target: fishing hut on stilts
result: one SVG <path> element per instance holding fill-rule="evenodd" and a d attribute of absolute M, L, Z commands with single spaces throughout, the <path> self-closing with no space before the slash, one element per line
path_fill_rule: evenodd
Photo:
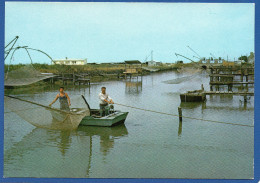
<path fill-rule="evenodd" d="M 254 96 L 254 91 L 249 91 L 249 85 L 254 85 L 254 66 L 250 64 L 240 64 L 242 65 L 224 66 L 211 66 L 210 69 L 210 76 L 209 74 L 210 79 L 209 83 L 210 87 L 210 91 L 205 91 L 203 85 L 201 86 L 201 90 L 187 91 L 187 92 L 180 95 L 181 102 L 198 102 L 205 101 L 206 99 L 206 95 L 212 96 L 215 95 L 229 95 L 233 96 L 234 95 L 243 96 L 244 98 L 244 102 L 246 103 L 248 99 L 249 96 L 250 99 L 250 96 Z M 234 86 L 239 86 L 237 91 L 233 90 Z"/>
<path fill-rule="evenodd" d="M 125 71 L 123 72 L 125 79 L 130 78 L 130 80 L 134 77 L 136 77 L 138 81 L 138 76 L 139 78 L 141 75 L 141 80 L 142 78 L 143 73 L 142 64 L 139 60 L 127 60 L 123 63 L 125 63 Z"/>

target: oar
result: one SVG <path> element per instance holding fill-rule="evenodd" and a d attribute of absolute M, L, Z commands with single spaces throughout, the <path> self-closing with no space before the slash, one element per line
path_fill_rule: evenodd
<path fill-rule="evenodd" d="M 83 95 L 81 95 L 85 103 L 90 111 L 90 115 L 91 113 L 91 109 L 87 101 Z"/>

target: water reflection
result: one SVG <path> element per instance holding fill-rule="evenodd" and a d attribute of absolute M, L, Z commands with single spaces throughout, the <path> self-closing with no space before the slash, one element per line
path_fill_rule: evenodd
<path fill-rule="evenodd" d="M 137 81 L 126 81 L 125 84 L 125 93 L 128 94 L 138 94 L 142 92 L 142 81 L 135 80 Z"/>
<path fill-rule="evenodd" d="M 193 109 L 201 107 L 205 107 L 206 103 L 207 102 L 181 102 L 180 104 L 180 108 L 181 107 L 184 109 Z"/>
<path fill-rule="evenodd" d="M 105 157 L 114 146 L 114 142 L 116 138 L 127 136 L 128 132 L 126 126 L 123 124 L 112 127 L 103 127 L 85 126 L 81 126 L 78 128 L 78 132 L 79 131 L 87 133 L 85 134 L 91 137 L 94 136 L 99 136 L 100 138 L 100 152 L 102 152 L 102 153 Z"/>
<path fill-rule="evenodd" d="M 79 134 L 75 131 L 64 131 L 50 130 L 39 128 L 34 128 L 30 133 L 23 137 L 20 141 L 16 143 L 9 149 L 4 152 L 4 159 L 5 169 L 4 173 L 5 177 L 88 177 L 87 173 L 90 168 L 90 159 L 91 141 L 90 137 L 86 136 L 82 138 L 78 138 Z M 75 170 L 81 170 L 79 171 L 70 171 L 74 169 Z"/>
<path fill-rule="evenodd" d="M 97 127 L 81 126 L 75 131 L 61 131 L 38 128 L 33 129 L 30 133 L 25 136 L 18 142 L 4 152 L 5 174 L 6 177 L 27 177 L 25 176 L 34 177 L 89 177 L 91 167 L 92 151 L 93 136 L 99 136 L 100 151 L 104 157 L 107 155 L 110 150 L 114 147 L 115 139 L 117 139 L 127 135 L 128 133 L 127 129 L 124 124 L 109 128 L 105 127 Z M 27 174 L 23 174 L 25 169 Z M 78 171 L 70 171 L 72 170 L 80 170 Z M 37 166 L 40 165 L 40 168 Z"/>
<path fill-rule="evenodd" d="M 71 143 L 71 135 L 70 137 L 71 131 L 61 131 L 59 136 L 58 139 L 59 139 L 58 143 L 57 147 L 58 145 L 59 150 L 64 157 L 65 155 L 65 154 L 70 147 Z"/>
<path fill-rule="evenodd" d="M 229 105 L 225 106 L 223 105 L 219 105 L 218 106 L 219 102 L 213 101 L 214 97 L 211 97 L 212 100 L 208 105 L 207 102 L 181 102 L 180 107 L 182 107 L 184 109 L 194 109 L 201 108 L 202 114 L 203 112 L 203 110 L 211 109 L 216 110 L 222 110 L 235 111 L 239 110 L 240 111 L 244 111 L 248 110 L 249 111 L 253 111 L 254 109 L 254 108 L 251 104 L 250 100 L 252 99 L 248 97 L 246 102 L 243 100 L 239 100 L 239 104 L 235 105 Z M 228 95 L 225 97 L 220 97 L 220 100 L 223 101 L 233 101 L 231 99 L 234 97 L 227 97 Z M 224 100 L 226 99 L 230 99 L 228 100 Z M 251 105 L 248 105 L 249 104 Z"/>

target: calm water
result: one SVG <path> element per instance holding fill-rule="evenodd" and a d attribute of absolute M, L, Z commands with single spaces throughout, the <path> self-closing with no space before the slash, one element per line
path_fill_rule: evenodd
<path fill-rule="evenodd" d="M 4 177 L 69 177 L 92 178 L 227 178 L 238 179 L 253 178 L 253 147 L 253 128 L 213 123 L 197 120 L 183 119 L 183 123 L 179 124 L 178 118 L 115 105 L 116 109 L 123 111 L 130 111 L 125 124 L 113 127 L 95 127 L 81 126 L 75 131 L 60 131 L 37 128 L 26 122 L 15 114 L 5 110 L 4 170 Z M 85 107 L 80 95 L 84 95 L 92 108 L 98 108 L 98 96 L 101 86 L 107 86 L 107 91 L 114 100 L 119 103 L 173 114 L 177 114 L 180 104 L 183 109 L 183 116 L 193 117 L 235 123 L 253 125 L 254 113 L 254 100 L 253 96 L 245 105 L 241 96 L 230 97 L 222 96 L 207 97 L 206 103 L 191 103 L 181 104 L 179 94 L 186 91 L 200 88 L 203 82 L 205 90 L 209 90 L 209 79 L 206 74 L 198 74 L 191 77 L 173 72 L 166 73 L 158 73 L 143 77 L 142 79 L 129 81 L 112 81 L 100 83 L 94 83 L 90 88 L 86 87 L 65 88 L 72 100 L 72 107 Z M 33 91 L 11 91 L 22 98 L 47 105 L 52 101 L 57 93 L 57 88 L 43 88 Z M 54 106 L 58 107 L 58 101 Z"/>

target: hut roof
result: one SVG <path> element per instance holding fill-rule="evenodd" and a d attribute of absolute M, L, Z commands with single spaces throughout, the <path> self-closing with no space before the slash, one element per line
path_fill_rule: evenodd
<path fill-rule="evenodd" d="M 142 63 L 138 60 L 127 60 L 126 59 L 125 64 L 140 64 Z"/>

